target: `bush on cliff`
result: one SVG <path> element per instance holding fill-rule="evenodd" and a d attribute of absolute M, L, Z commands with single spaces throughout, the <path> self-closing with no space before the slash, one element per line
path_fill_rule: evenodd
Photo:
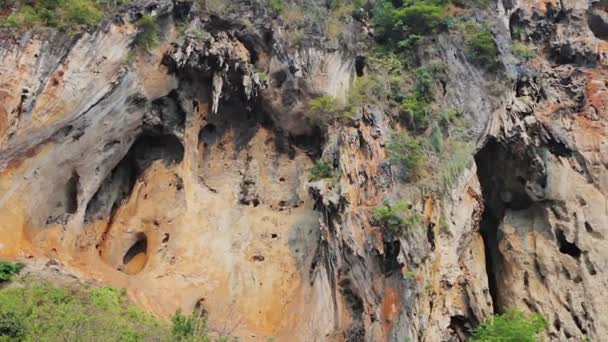
<path fill-rule="evenodd" d="M 372 215 L 372 224 L 381 228 L 387 233 L 392 236 L 402 236 L 407 230 L 421 223 L 421 219 L 420 214 L 408 203 L 404 201 L 398 201 L 392 205 L 385 203 L 378 207 L 374 208 Z"/>
<path fill-rule="evenodd" d="M 97 24 L 103 17 L 103 12 L 96 2 L 91 0 L 43 0 L 34 2 L 24 1 L 18 1 L 16 4 L 17 11 L 4 18 L 0 18 L 0 26 L 4 26 L 24 28 L 29 28 L 37 26 L 42 26 L 55 27 L 61 30 L 73 33 L 87 26 Z"/>
<path fill-rule="evenodd" d="M 516 309 L 509 309 L 504 314 L 491 317 L 482 322 L 473 332 L 471 340 L 473 342 L 536 342 L 539 334 L 547 327 L 546 321 L 540 314 L 534 313 L 525 313 Z"/>
<path fill-rule="evenodd" d="M 224 336 L 213 340 L 209 335 L 205 316 L 195 315 L 190 316 L 177 312 L 173 317 L 170 325 L 138 309 L 128 301 L 124 290 L 107 287 L 90 288 L 77 283 L 66 287 L 58 287 L 36 281 L 29 281 L 25 284 L 0 289 L 0 341 L 119 341 L 182 341 L 197 342 L 228 341 Z"/>
<path fill-rule="evenodd" d="M 0 260 L 0 283 L 11 280 L 15 275 L 19 274 L 20 271 L 24 268 L 23 264 L 18 262 L 16 263 L 5 261 Z"/>
<path fill-rule="evenodd" d="M 147 51 L 154 48 L 159 44 L 160 36 L 160 28 L 156 22 L 155 18 L 148 16 L 143 16 L 135 23 L 139 31 L 134 41 L 137 46 Z"/>

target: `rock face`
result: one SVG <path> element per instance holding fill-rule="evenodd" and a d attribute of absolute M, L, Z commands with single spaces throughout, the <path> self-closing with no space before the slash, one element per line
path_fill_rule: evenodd
<path fill-rule="evenodd" d="M 464 341 L 478 321 L 511 307 L 542 313 L 550 324 L 545 338 L 552 341 L 602 340 L 608 333 L 607 300 L 603 294 L 608 282 L 608 252 L 608 52 L 605 2 L 500 0 L 488 15 L 504 67 L 501 78 L 483 71 L 468 62 L 457 40 L 449 33 L 440 34 L 432 47 L 421 52 L 424 58 L 447 64 L 447 80 L 437 101 L 464 108 L 471 116 L 477 149 L 467 169 L 440 195 L 421 194 L 402 182 L 387 158 L 386 144 L 398 120 L 373 105 L 362 106 L 351 118 L 317 128 L 305 116 L 308 100 L 327 93 L 344 102 L 355 79 L 373 71 L 364 66 L 369 26 L 364 18 L 348 22 L 350 34 L 337 41 L 312 34 L 294 47 L 289 24 L 253 4 L 245 3 L 235 15 L 213 16 L 187 2 L 154 2 L 130 5 L 127 11 L 93 31 L 73 37 L 43 28 L 20 34 L 3 28 L 0 38 L 0 257 L 53 259 L 78 276 L 125 288 L 137 304 L 167 319 L 175 310 L 204 310 L 214 331 L 248 340 L 351 341 Z M 385 199 L 393 199 L 409 197 L 423 217 L 421 227 L 391 240 L 370 223 L 371 210 Z M 134 23 L 142 15 L 154 15 L 162 29 L 162 44 L 147 52 L 132 46 L 138 31 Z M 518 65 L 509 48 L 516 28 L 540 48 L 537 57 Z M 321 155 L 341 176 L 317 181 L 309 180 L 308 170 Z"/>

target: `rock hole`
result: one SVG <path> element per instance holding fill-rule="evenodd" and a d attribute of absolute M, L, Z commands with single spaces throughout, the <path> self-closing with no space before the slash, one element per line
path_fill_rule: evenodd
<path fill-rule="evenodd" d="M 201 141 L 208 145 L 213 145 L 218 141 L 219 137 L 217 128 L 214 124 L 210 123 L 206 124 L 201 130 L 199 134 L 199 141 Z"/>
<path fill-rule="evenodd" d="M 66 185 L 66 212 L 70 214 L 74 214 L 77 210 L 78 206 L 78 195 L 79 181 L 79 177 L 78 172 L 74 171 L 71 176 Z"/>
<path fill-rule="evenodd" d="M 138 233 L 136 241 L 129 249 L 125 254 L 123 258 L 123 272 L 129 274 L 136 274 L 140 272 L 145 266 L 147 262 L 147 251 L 148 243 L 146 235 L 142 233 Z"/>
<path fill-rule="evenodd" d="M 608 3 L 595 2 L 589 10 L 587 18 L 588 18 L 588 25 L 590 29 L 597 39 L 608 40 Z"/>
<path fill-rule="evenodd" d="M 357 77 L 361 77 L 364 76 L 364 71 L 366 62 L 366 58 L 363 56 L 357 56 L 355 60 L 355 69 Z"/>
<path fill-rule="evenodd" d="M 584 224 L 585 228 L 588 233 L 594 233 L 594 231 L 591 225 L 586 221 Z"/>
<path fill-rule="evenodd" d="M 170 238 L 170 234 L 169 233 L 165 233 L 163 239 L 162 238 L 162 243 L 166 243 L 168 242 Z"/>
<path fill-rule="evenodd" d="M 398 256 L 400 252 L 401 248 L 400 242 L 398 241 L 386 242 L 384 244 L 384 257 L 383 264 L 384 272 L 387 276 L 393 273 L 393 272 L 401 269 L 402 265 L 398 260 Z"/>
<path fill-rule="evenodd" d="M 461 315 L 450 316 L 450 322 L 449 329 L 455 333 L 458 337 L 458 340 L 462 341 L 466 341 L 472 328 L 467 318 Z"/>
<path fill-rule="evenodd" d="M 562 229 L 557 229 L 555 235 L 556 233 L 556 238 L 559 245 L 559 250 L 562 254 L 566 254 L 571 256 L 572 257 L 577 259 L 579 258 L 581 254 L 581 250 L 574 243 L 570 243 L 566 238 Z"/>
<path fill-rule="evenodd" d="M 285 180 L 286 179 L 282 177 L 280 178 L 279 179 L 280 182 L 284 182 Z"/>
<path fill-rule="evenodd" d="M 261 255 L 254 255 L 251 259 L 252 261 L 256 261 L 260 262 L 265 260 L 265 257 Z"/>
<path fill-rule="evenodd" d="M 271 238 L 276 239 L 274 238 L 278 238 L 278 234 L 274 233 L 272 233 L 271 236 Z"/>

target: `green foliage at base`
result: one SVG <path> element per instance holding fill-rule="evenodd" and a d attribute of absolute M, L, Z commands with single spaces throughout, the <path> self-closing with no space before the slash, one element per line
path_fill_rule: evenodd
<path fill-rule="evenodd" d="M 323 179 L 331 178 L 334 176 L 332 167 L 330 163 L 322 160 L 317 160 L 309 172 L 309 181 L 317 181 Z"/>
<path fill-rule="evenodd" d="M 404 201 L 399 201 L 392 205 L 385 203 L 381 206 L 374 208 L 372 215 L 372 224 L 380 227 L 387 233 L 393 236 L 400 236 L 404 234 L 408 228 L 410 229 L 420 224 L 421 220 L 421 215 L 408 203 Z"/>
<path fill-rule="evenodd" d="M 0 26 L 16 27 L 23 28 L 30 28 L 36 26 L 42 26 L 55 27 L 61 30 L 73 33 L 85 27 L 97 24 L 103 17 L 103 12 L 94 0 L 42 0 L 33 2 L 23 1 L 17 1 L 17 11 L 4 18 L 0 18 Z"/>
<path fill-rule="evenodd" d="M 68 288 L 54 286 L 38 282 L 30 282 L 23 287 L 7 287 L 0 289 L 0 341 L 102 341 L 106 342 L 165 341 L 211 342 L 216 341 L 228 341 L 224 336 L 216 339 L 210 337 L 205 318 L 199 315 L 187 316 L 179 312 L 174 315 L 170 325 L 157 319 L 153 316 L 145 313 L 129 303 L 123 290 L 108 287 L 88 288 L 74 284 Z"/>
<path fill-rule="evenodd" d="M 24 264 L 18 262 L 16 263 L 5 261 L 0 260 L 0 283 L 3 282 L 11 280 L 11 279 L 15 276 L 24 268 Z"/>
<path fill-rule="evenodd" d="M 124 292 L 116 289 L 105 287 L 78 291 L 55 287 L 44 284 L 34 284 L 24 288 L 5 288 L 0 290 L 0 331 L 2 335 L 25 341 L 55 341 L 59 339 L 69 341 L 140 341 L 153 338 L 167 336 L 168 329 L 153 317 L 138 310 L 127 302 Z"/>
<path fill-rule="evenodd" d="M 155 18 L 148 16 L 143 16 L 137 21 L 136 25 L 139 30 L 139 32 L 134 41 L 135 45 L 147 51 L 152 49 L 158 45 L 160 40 L 160 28 L 156 22 Z"/>
<path fill-rule="evenodd" d="M 489 318 L 483 322 L 474 330 L 470 341 L 475 342 L 534 342 L 538 341 L 538 334 L 547 328 L 547 324 L 544 318 L 539 314 L 530 313 L 530 314 L 522 312 L 516 309 L 510 309 L 503 314 Z"/>

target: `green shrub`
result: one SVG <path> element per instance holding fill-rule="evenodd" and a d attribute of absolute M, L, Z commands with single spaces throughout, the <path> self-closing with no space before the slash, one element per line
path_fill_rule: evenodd
<path fill-rule="evenodd" d="M 414 94 L 405 98 L 400 105 L 410 126 L 415 130 L 423 130 L 427 128 L 432 120 L 432 116 L 431 105 L 434 100 L 433 88 L 438 79 L 445 77 L 445 65 L 437 63 L 433 63 L 416 69 L 414 73 L 416 81 L 414 87 Z"/>
<path fill-rule="evenodd" d="M 491 71 L 498 69 L 500 66 L 500 61 L 498 57 L 498 50 L 496 46 L 492 32 L 487 27 L 471 22 L 464 24 L 464 34 L 465 46 L 468 57 L 475 63 L 476 63 Z"/>
<path fill-rule="evenodd" d="M 280 14 L 284 11 L 285 7 L 285 4 L 284 0 L 269 0 L 269 5 L 272 11 L 273 11 L 278 14 Z"/>
<path fill-rule="evenodd" d="M 409 96 L 402 102 L 401 107 L 405 114 L 408 122 L 410 126 L 412 126 L 414 130 L 423 130 L 428 127 L 429 119 L 431 115 L 431 111 L 430 102 L 424 99 L 417 96 Z"/>
<path fill-rule="evenodd" d="M 470 341 L 475 342 L 536 342 L 538 334 L 547 328 L 547 324 L 544 318 L 539 314 L 528 314 L 515 309 L 509 309 L 504 314 L 488 318 L 483 322 L 474 330 Z"/>
<path fill-rule="evenodd" d="M 430 63 L 430 64 L 420 67 L 415 70 L 415 77 L 416 81 L 415 86 L 415 92 L 416 96 L 429 102 L 434 100 L 433 89 L 434 84 L 440 79 L 445 77 L 446 69 L 446 65 L 439 63 Z"/>
<path fill-rule="evenodd" d="M 18 340 L 33 341 L 56 341 L 59 336 L 66 341 L 123 341 L 168 340 L 169 334 L 169 327 L 150 315 L 143 313 L 128 302 L 123 291 L 107 288 L 98 288 L 90 289 L 78 287 L 69 289 L 56 287 L 41 283 L 30 283 L 25 287 L 15 288 L 7 287 L 0 290 L 0 329 L 4 332 L 9 329 L 11 334 L 17 334 L 21 336 Z"/>
<path fill-rule="evenodd" d="M 137 46 L 147 51 L 154 48 L 159 44 L 160 38 L 160 28 L 153 17 L 149 16 L 142 16 L 136 23 L 137 28 L 138 26 L 139 32 L 134 41 Z"/>
<path fill-rule="evenodd" d="M 7 26 L 23 28 L 30 28 L 36 26 L 44 26 L 55 27 L 61 30 L 73 33 L 81 29 L 98 23 L 103 17 L 103 13 L 94 0 L 43 0 L 32 2 L 20 1 L 18 5 L 18 10 L 14 13 L 5 18 L 0 19 L 0 26 Z"/>
<path fill-rule="evenodd" d="M 19 272 L 26 266 L 23 264 L 18 262 L 16 263 L 5 261 L 0 260 L 0 283 L 3 282 L 11 280 L 15 275 L 19 274 Z"/>
<path fill-rule="evenodd" d="M 410 204 L 403 201 L 399 201 L 392 205 L 391 205 L 386 202 L 384 204 L 373 209 L 372 216 L 372 224 L 382 228 L 390 237 L 400 236 L 404 234 L 406 230 L 411 228 L 420 224 L 421 220 L 421 216 Z"/>
<path fill-rule="evenodd" d="M 335 98 L 329 95 L 323 95 L 310 100 L 308 104 L 308 109 L 305 115 L 308 120 L 313 124 L 319 126 L 329 123 L 330 121 L 334 119 L 339 109 L 339 107 Z"/>
<path fill-rule="evenodd" d="M 432 129 L 430 139 L 431 145 L 436 152 L 440 153 L 443 149 L 443 134 L 439 125 L 436 121 L 432 127 Z"/>
<path fill-rule="evenodd" d="M 322 179 L 333 178 L 333 168 L 330 163 L 322 160 L 317 160 L 309 172 L 309 181 L 317 181 Z"/>
<path fill-rule="evenodd" d="M 2 337 L 7 337 L 9 342 L 12 340 L 21 341 L 26 334 L 27 330 L 25 325 L 14 313 L 10 312 L 0 312 L 0 340 L 5 341 Z"/>
<path fill-rule="evenodd" d="M 404 41 L 402 47 L 409 46 L 420 39 L 416 38 L 413 40 L 408 40 L 411 35 L 421 36 L 434 33 L 445 26 L 445 20 L 447 16 L 445 8 L 449 1 L 437 0 L 414 0 L 404 1 L 402 7 L 396 9 L 390 0 L 380 0 L 375 2 L 373 10 L 373 20 L 377 35 L 381 40 L 388 41 L 392 40 L 398 42 Z"/>
<path fill-rule="evenodd" d="M 390 160 L 402 166 L 407 174 L 409 178 L 415 178 L 419 176 L 422 167 L 425 163 L 427 159 L 422 141 L 419 139 L 413 138 L 406 132 L 402 132 L 393 135 L 388 145 L 388 152 Z"/>
<path fill-rule="evenodd" d="M 208 337 L 208 331 L 206 317 L 199 315 L 193 315 L 187 316 L 178 311 L 171 319 L 172 324 L 171 329 L 171 335 L 174 341 L 193 341 L 209 342 L 213 341 Z"/>
<path fill-rule="evenodd" d="M 536 55 L 536 50 L 532 47 L 523 43 L 519 42 L 517 42 L 513 44 L 512 49 L 514 55 L 519 59 L 523 61 L 527 61 L 535 57 Z"/>

